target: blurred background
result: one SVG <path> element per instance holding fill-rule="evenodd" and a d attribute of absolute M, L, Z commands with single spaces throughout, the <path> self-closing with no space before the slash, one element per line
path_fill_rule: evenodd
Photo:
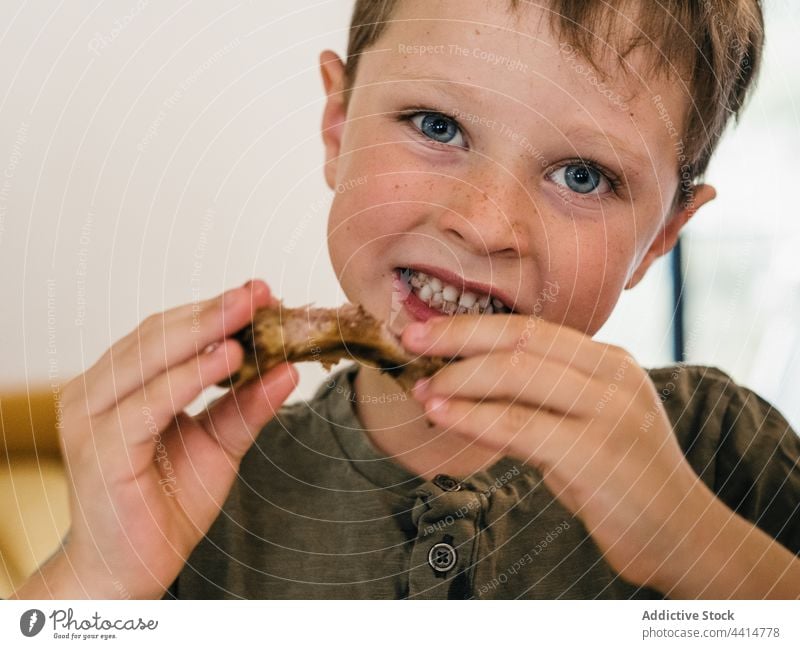
<path fill-rule="evenodd" d="M 330 47 L 344 56 L 352 0 L 277 0 L 228 4 L 201 0 L 181 4 L 133 0 L 112 3 L 5 0 L 0 36 L 0 281 L 0 512 L 0 597 L 6 597 L 56 548 L 69 525 L 68 490 L 55 432 L 53 400 L 59 385 L 88 368 L 112 344 L 152 313 L 212 296 L 254 277 L 264 278 L 289 305 L 337 306 L 345 299 L 330 266 L 325 239 L 327 214 L 332 197 L 323 180 L 320 126 L 324 95 L 317 68 L 319 51 Z M 800 96 L 800 4 L 792 0 L 766 0 L 767 50 L 759 85 L 739 126 L 726 135 L 706 177 L 720 195 L 691 222 L 683 239 L 678 288 L 683 292 L 683 350 L 687 362 L 717 366 L 771 401 L 800 430 L 800 265 L 796 264 L 800 242 L 796 180 L 800 173 L 800 121 L 796 109 Z M 626 294 L 597 338 L 625 346 L 646 367 L 675 362 L 674 267 L 669 258 L 658 263 L 636 289 Z M 311 397 L 327 374 L 317 363 L 298 365 L 302 381 L 289 401 Z M 194 413 L 222 391 L 212 387 L 188 409 Z"/>
<path fill-rule="evenodd" d="M 226 4 L 203 0 L 180 4 L 130 0 L 118 3 L 59 3 L 7 0 L 0 40 L 0 267 L 1 384 L 16 387 L 56 385 L 85 370 L 109 346 L 149 314 L 221 292 L 252 277 L 262 277 L 291 305 L 337 306 L 344 298 L 329 265 L 324 227 L 332 195 L 323 183 L 320 123 L 324 97 L 317 67 L 318 52 L 329 47 L 344 55 L 351 0 L 280 0 Z M 767 0 L 767 51 L 759 86 L 738 128 L 727 133 L 707 176 L 720 195 L 688 227 L 683 243 L 686 361 L 719 367 L 775 403 L 797 428 L 800 424 L 800 271 L 795 263 L 800 237 L 795 180 L 800 172 L 800 129 L 796 107 L 800 98 L 799 3 Z M 597 337 L 626 346 L 646 367 L 673 363 L 673 314 L 670 264 L 663 260 L 637 289 L 624 295 L 616 312 Z M 311 396 L 326 374 L 317 364 L 304 364 L 293 401 Z"/>

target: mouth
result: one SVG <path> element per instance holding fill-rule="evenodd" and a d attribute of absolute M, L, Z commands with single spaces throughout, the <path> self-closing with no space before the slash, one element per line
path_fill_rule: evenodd
<path fill-rule="evenodd" d="M 445 270 L 425 266 L 424 268 L 400 267 L 394 269 L 395 284 L 405 295 L 404 303 L 414 315 L 422 319 L 426 319 L 435 315 L 457 315 L 462 314 L 485 315 L 496 313 L 515 313 L 514 309 L 490 287 L 465 280 Z"/>

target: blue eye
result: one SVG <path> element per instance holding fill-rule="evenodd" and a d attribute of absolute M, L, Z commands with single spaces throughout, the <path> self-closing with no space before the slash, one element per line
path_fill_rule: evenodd
<path fill-rule="evenodd" d="M 552 173 L 552 177 L 558 184 L 563 185 L 572 191 L 583 195 L 594 193 L 601 194 L 611 189 L 611 184 L 607 178 L 599 171 L 590 165 L 577 163 L 573 163 L 561 167 Z M 599 191 L 598 188 L 604 188 Z"/>
<path fill-rule="evenodd" d="M 460 128 L 455 120 L 440 113 L 429 113 L 421 112 L 413 115 L 409 118 L 415 127 L 427 137 L 442 144 L 446 144 L 464 148 L 466 144 Z M 454 138 L 460 139 L 454 143 Z"/>

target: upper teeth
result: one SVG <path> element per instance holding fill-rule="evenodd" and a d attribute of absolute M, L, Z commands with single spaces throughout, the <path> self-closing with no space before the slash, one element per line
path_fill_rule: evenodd
<path fill-rule="evenodd" d="M 470 291 L 461 292 L 457 287 L 445 283 L 435 277 L 429 276 L 425 273 L 408 269 L 402 269 L 401 274 L 407 280 L 416 296 L 431 307 L 438 309 L 447 315 L 468 313 L 473 314 L 490 313 L 510 313 L 510 309 L 498 299 L 485 294 L 480 294 Z"/>

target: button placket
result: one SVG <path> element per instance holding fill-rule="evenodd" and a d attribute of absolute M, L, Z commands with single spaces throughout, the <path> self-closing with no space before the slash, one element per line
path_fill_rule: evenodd
<path fill-rule="evenodd" d="M 461 483 L 449 476 L 441 473 L 417 490 L 417 501 L 412 510 L 412 519 L 417 528 L 417 536 L 410 559 L 409 597 L 444 599 L 452 597 L 454 592 L 465 592 L 471 582 L 475 549 L 478 540 L 476 521 L 480 518 L 483 499 L 468 483 Z"/>
<path fill-rule="evenodd" d="M 443 474 L 437 474 L 431 482 L 444 491 L 459 491 L 461 488 L 461 484 L 453 477 Z"/>

